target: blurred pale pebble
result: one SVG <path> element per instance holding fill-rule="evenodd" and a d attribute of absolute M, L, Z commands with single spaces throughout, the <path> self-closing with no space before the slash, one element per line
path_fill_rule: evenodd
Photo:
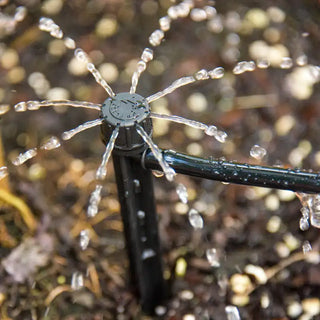
<path fill-rule="evenodd" d="M 189 209 L 188 205 L 181 202 L 177 202 L 174 207 L 174 208 L 177 213 L 182 215 L 187 214 L 187 213 Z"/>
<path fill-rule="evenodd" d="M 0 104 L 0 115 L 2 115 L 6 113 L 10 110 L 10 105 L 6 104 Z"/>
<path fill-rule="evenodd" d="M 195 156 L 201 156 L 199 155 L 203 154 L 203 147 L 198 143 L 192 143 L 188 145 L 186 149 L 188 153 L 189 154 Z"/>
<path fill-rule="evenodd" d="M 313 91 L 313 85 L 318 82 L 318 80 L 311 71 L 314 70 L 311 66 L 304 66 L 302 67 L 296 68 L 289 74 L 285 78 L 285 86 L 286 90 L 290 92 L 291 95 L 297 99 L 303 100 L 307 99 L 312 95 Z"/>
<path fill-rule="evenodd" d="M 220 15 L 217 15 L 211 19 L 207 22 L 207 26 L 208 30 L 214 33 L 221 33 L 223 30 L 223 24 L 222 19 Z"/>
<path fill-rule="evenodd" d="M 78 59 L 75 57 L 73 57 L 70 61 L 68 65 L 68 70 L 72 75 L 81 76 L 85 75 L 89 72 L 88 71 L 85 64 L 83 63 L 79 63 Z"/>
<path fill-rule="evenodd" d="M 283 237 L 283 239 L 285 243 L 291 252 L 292 251 L 293 251 L 300 247 L 300 245 L 301 243 L 299 239 L 295 237 L 290 233 L 286 233 Z"/>
<path fill-rule="evenodd" d="M 12 68 L 18 64 L 19 62 L 19 57 L 17 51 L 13 49 L 9 48 L 2 53 L 1 58 L 1 64 L 3 68 L 7 69 L 7 70 Z"/>
<path fill-rule="evenodd" d="M 287 315 L 292 318 L 295 318 L 299 316 L 302 312 L 303 311 L 301 303 L 300 303 L 297 301 L 292 301 L 288 304 L 287 309 Z"/>
<path fill-rule="evenodd" d="M 281 201 L 288 202 L 294 200 L 296 197 L 295 193 L 293 191 L 287 190 L 278 190 L 276 191 L 278 196 Z"/>
<path fill-rule="evenodd" d="M 175 272 L 176 276 L 181 277 L 185 276 L 186 271 L 187 267 L 187 263 L 185 259 L 182 257 L 181 257 L 177 259 L 175 268 Z"/>
<path fill-rule="evenodd" d="M 153 136 L 156 137 L 162 136 L 168 133 L 169 131 L 169 125 L 170 127 L 169 121 L 163 121 L 160 119 L 153 119 Z"/>
<path fill-rule="evenodd" d="M 275 249 L 279 257 L 284 258 L 288 257 L 290 255 L 290 251 L 286 244 L 282 242 L 277 242 L 275 246 Z"/>
<path fill-rule="evenodd" d="M 105 17 L 100 20 L 99 21 L 96 25 L 95 31 L 97 35 L 98 36 L 102 38 L 106 38 L 111 36 L 115 34 L 117 32 L 118 28 L 118 23 L 115 17 Z"/>
<path fill-rule="evenodd" d="M 22 82 L 25 78 L 26 73 L 24 68 L 19 66 L 15 67 L 14 67 L 10 70 L 9 71 L 6 76 L 8 82 L 12 84 L 16 84 Z"/>
<path fill-rule="evenodd" d="M 104 63 L 100 65 L 98 69 L 100 72 L 102 76 L 108 83 L 112 83 L 116 81 L 118 78 L 119 74 L 118 69 L 116 65 L 112 63 Z"/>
<path fill-rule="evenodd" d="M 51 55 L 56 56 L 61 56 L 66 52 L 66 48 L 65 43 L 63 40 L 58 39 L 54 39 L 50 41 L 48 47 L 48 51 Z"/>
<path fill-rule="evenodd" d="M 315 163 L 316 161 L 317 166 L 320 166 L 320 151 L 317 151 L 314 155 Z"/>
<path fill-rule="evenodd" d="M 263 292 L 261 295 L 260 302 L 260 304 L 263 309 L 267 309 L 270 305 L 270 298 L 267 292 Z"/>
<path fill-rule="evenodd" d="M 159 60 L 154 60 L 149 63 L 148 71 L 151 75 L 155 76 L 160 75 L 165 71 L 165 65 Z"/>
<path fill-rule="evenodd" d="M 262 29 L 266 28 L 269 24 L 269 18 L 265 11 L 261 9 L 257 8 L 253 8 L 249 10 L 248 11 L 245 16 L 244 19 L 250 23 L 253 28 Z"/>
<path fill-rule="evenodd" d="M 249 52 L 250 56 L 254 59 L 264 59 L 268 57 L 268 54 L 269 46 L 265 41 L 261 40 L 259 40 L 252 42 L 249 46 Z"/>
<path fill-rule="evenodd" d="M 195 315 L 191 314 L 185 314 L 182 319 L 183 320 L 196 320 L 196 319 Z"/>
<path fill-rule="evenodd" d="M 156 14 L 158 9 L 158 5 L 157 1 L 151 0 L 147 0 L 142 2 L 141 9 L 142 13 L 146 15 L 154 15 Z"/>
<path fill-rule="evenodd" d="M 271 27 L 270 27 L 266 29 L 263 34 L 265 39 L 270 43 L 275 43 L 279 42 L 281 38 L 281 34 L 279 29 Z"/>
<path fill-rule="evenodd" d="M 290 114 L 287 114 L 282 116 L 276 121 L 275 126 L 276 133 L 280 136 L 284 136 L 288 134 L 292 128 L 296 125 L 296 121 L 294 117 Z"/>
<path fill-rule="evenodd" d="M 156 306 L 155 310 L 155 314 L 158 316 L 163 316 L 165 315 L 167 311 L 167 307 L 160 305 L 158 306 Z"/>
<path fill-rule="evenodd" d="M 258 284 L 264 284 L 266 283 L 268 279 L 266 274 L 263 268 L 262 267 L 250 264 L 249 264 L 245 266 L 244 271 L 245 272 L 248 274 L 253 276 L 256 280 Z"/>
<path fill-rule="evenodd" d="M 281 9 L 278 7 L 272 6 L 267 9 L 267 13 L 269 17 L 270 20 L 277 23 L 281 23 L 285 20 L 286 16 L 285 12 Z"/>
<path fill-rule="evenodd" d="M 68 90 L 62 87 L 52 87 L 47 93 L 46 98 L 49 100 L 68 100 L 70 96 L 70 94 Z"/>
<path fill-rule="evenodd" d="M 192 291 L 188 290 L 181 290 L 183 291 L 179 292 L 179 295 L 180 299 L 185 300 L 192 300 L 194 297 L 194 293 Z"/>
<path fill-rule="evenodd" d="M 186 126 L 184 128 L 184 132 L 188 138 L 195 140 L 200 140 L 202 139 L 204 135 L 203 131 L 192 127 Z"/>
<path fill-rule="evenodd" d="M 0 0 L 0 6 L 3 6 L 8 4 L 9 0 Z"/>
<path fill-rule="evenodd" d="M 273 46 L 270 46 L 267 53 L 268 60 L 269 59 L 271 66 L 278 67 L 280 66 L 283 61 L 283 58 L 288 57 L 289 53 L 288 49 L 283 45 L 281 44 L 277 44 Z"/>
<path fill-rule="evenodd" d="M 312 298 L 308 298 L 301 301 L 302 307 L 304 312 L 312 316 L 315 316 L 320 314 L 320 299 L 316 297 Z"/>
<path fill-rule="evenodd" d="M 54 15 L 58 14 L 61 10 L 63 6 L 63 1 L 61 0 L 47 0 L 43 2 L 41 8 L 42 12 L 47 15 Z"/>
<path fill-rule="evenodd" d="M 207 109 L 208 105 L 207 98 L 201 93 L 199 92 L 198 92 L 191 94 L 187 99 L 187 105 L 190 110 L 194 112 L 203 112 Z"/>
<path fill-rule="evenodd" d="M 275 211 L 278 210 L 280 205 L 279 198 L 277 195 L 272 194 L 272 195 L 267 196 L 265 200 L 265 205 L 267 209 L 271 211 Z"/>
<path fill-rule="evenodd" d="M 232 291 L 238 294 L 244 294 L 248 292 L 252 289 L 252 283 L 248 275 L 236 273 L 232 275 L 229 281 Z"/>
<path fill-rule="evenodd" d="M 247 198 L 252 200 L 256 199 L 260 199 L 264 197 L 270 193 L 273 190 L 269 188 L 257 187 L 249 187 L 247 190 L 246 194 Z"/>
<path fill-rule="evenodd" d="M 248 295 L 244 294 L 234 294 L 233 296 L 232 294 L 231 300 L 230 302 L 234 305 L 239 307 L 243 307 L 249 304 L 250 300 L 250 297 Z M 232 317 L 231 319 L 233 319 Z"/>
<path fill-rule="evenodd" d="M 281 226 L 282 221 L 280 217 L 278 216 L 271 216 L 267 223 L 266 228 L 266 230 L 270 233 L 275 233 L 279 231 Z"/>
<path fill-rule="evenodd" d="M 33 163 L 28 170 L 28 178 L 33 181 L 37 181 L 45 178 L 46 176 L 46 169 L 38 163 Z"/>

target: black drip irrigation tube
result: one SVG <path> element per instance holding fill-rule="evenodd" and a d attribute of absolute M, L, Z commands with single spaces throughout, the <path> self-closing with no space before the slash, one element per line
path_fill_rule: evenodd
<path fill-rule="evenodd" d="M 287 169 L 279 167 L 274 167 L 236 163 L 222 160 L 209 159 L 205 159 L 184 154 L 169 150 L 163 150 L 162 153 L 165 160 L 178 173 L 218 181 L 245 185 L 278 189 L 289 190 L 296 192 L 309 193 L 320 193 L 320 173 L 315 173 L 299 169 Z M 141 159 L 143 167 L 154 170 L 162 170 L 158 162 L 150 150 L 148 148 Z"/>

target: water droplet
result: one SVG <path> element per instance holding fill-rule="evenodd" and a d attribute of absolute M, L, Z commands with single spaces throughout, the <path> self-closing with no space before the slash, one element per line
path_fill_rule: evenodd
<path fill-rule="evenodd" d="M 188 195 L 187 188 L 181 183 L 179 183 L 176 188 L 176 192 L 179 198 L 182 203 L 187 204 L 188 202 Z"/>
<path fill-rule="evenodd" d="M 173 181 L 174 177 L 175 177 L 176 173 L 174 169 L 170 167 L 166 168 L 165 167 L 164 173 L 166 177 L 167 180 L 169 181 Z"/>
<path fill-rule="evenodd" d="M 303 253 L 305 254 L 311 251 L 312 251 L 312 247 L 309 241 L 304 241 L 302 247 Z"/>
<path fill-rule="evenodd" d="M 27 106 L 26 102 L 20 102 L 15 105 L 14 106 L 15 111 L 18 112 L 23 112 L 27 110 Z"/>
<path fill-rule="evenodd" d="M 141 59 L 145 62 L 147 63 L 148 62 L 152 60 L 153 58 L 153 50 L 149 48 L 145 48 L 141 56 Z"/>
<path fill-rule="evenodd" d="M 190 16 L 192 20 L 197 22 L 206 20 L 207 18 L 207 14 L 205 10 L 200 8 L 195 8 L 191 10 L 190 15 Z"/>
<path fill-rule="evenodd" d="M 178 18 L 179 16 L 179 11 L 177 7 L 178 6 L 173 6 L 169 7 L 167 12 L 169 17 L 174 20 Z"/>
<path fill-rule="evenodd" d="M 140 60 L 137 64 L 137 69 L 138 73 L 143 73 L 141 72 L 145 71 L 146 67 L 146 62 L 145 62 L 141 60 L 141 62 Z"/>
<path fill-rule="evenodd" d="M 210 6 L 205 6 L 204 9 L 207 16 L 207 19 L 212 19 L 215 15 L 216 17 L 217 11 L 214 7 Z"/>
<path fill-rule="evenodd" d="M 164 32 L 162 30 L 158 29 L 156 30 L 151 34 L 149 38 L 149 42 L 152 46 L 156 46 L 160 45 L 161 42 L 164 37 Z"/>
<path fill-rule="evenodd" d="M 188 216 L 189 222 L 193 228 L 198 229 L 202 229 L 203 227 L 203 220 L 201 216 L 197 210 L 193 208 L 189 211 Z"/>
<path fill-rule="evenodd" d="M 88 246 L 90 241 L 90 237 L 89 230 L 87 229 L 83 230 L 80 233 L 79 243 L 82 250 L 86 250 Z"/>
<path fill-rule="evenodd" d="M 24 163 L 28 160 L 36 156 L 37 154 L 37 148 L 32 148 L 34 149 L 30 149 L 23 153 L 20 153 L 18 157 L 11 162 L 16 166 L 22 165 Z"/>
<path fill-rule="evenodd" d="M 27 103 L 26 101 L 27 109 L 30 110 L 31 110 L 31 111 L 40 109 L 41 104 L 37 101 L 28 101 Z"/>
<path fill-rule="evenodd" d="M 296 62 L 298 66 L 305 66 L 308 62 L 308 58 L 304 53 L 302 56 L 301 54 L 298 58 L 297 56 Z"/>
<path fill-rule="evenodd" d="M 2 115 L 6 113 L 10 110 L 10 106 L 7 104 L 0 104 L 0 115 Z"/>
<path fill-rule="evenodd" d="M 167 31 L 169 30 L 171 25 L 171 21 L 170 17 L 166 16 L 159 19 L 159 24 L 162 31 Z"/>
<path fill-rule="evenodd" d="M 78 272 L 75 272 L 72 274 L 71 285 L 72 290 L 77 290 L 81 289 L 84 285 L 84 278 L 82 273 Z"/>
<path fill-rule="evenodd" d="M 224 75 L 224 68 L 222 67 L 218 67 L 214 69 L 209 71 L 208 73 L 209 75 L 212 79 L 219 79 L 223 77 Z"/>
<path fill-rule="evenodd" d="M 2 166 L 1 168 L 0 166 L 0 180 L 4 178 L 8 175 L 8 170 L 6 166 Z"/>
<path fill-rule="evenodd" d="M 303 217 L 308 220 L 309 218 L 309 209 L 305 206 L 304 206 L 300 209 L 300 213 L 301 212 Z"/>
<path fill-rule="evenodd" d="M 254 61 L 242 61 L 237 63 L 233 70 L 233 73 L 237 75 L 240 74 L 245 73 L 243 72 L 251 71 L 255 70 L 256 65 L 255 65 Z"/>
<path fill-rule="evenodd" d="M 299 226 L 302 231 L 305 231 L 309 229 L 309 223 L 307 219 L 303 217 L 300 218 Z"/>
<path fill-rule="evenodd" d="M 49 138 L 49 140 L 44 143 L 40 148 L 44 150 L 51 150 L 57 148 L 61 146 L 61 144 L 58 138 L 54 136 L 53 136 Z"/>
<path fill-rule="evenodd" d="M 241 320 L 238 308 L 235 306 L 229 305 L 225 307 L 225 311 L 227 316 L 227 320 Z"/>
<path fill-rule="evenodd" d="M 18 6 L 20 7 L 17 7 L 15 12 L 14 19 L 14 20 L 19 22 L 23 20 L 25 17 L 27 13 L 27 9 L 23 6 Z"/>
<path fill-rule="evenodd" d="M 260 160 L 266 155 L 267 151 L 262 147 L 258 145 L 254 145 L 251 149 L 250 152 L 250 156 L 258 160 Z"/>
<path fill-rule="evenodd" d="M 212 125 L 208 126 L 205 130 L 205 133 L 210 136 L 214 136 L 216 135 L 218 130 L 217 130 L 216 126 Z"/>
<path fill-rule="evenodd" d="M 216 268 L 220 267 L 220 263 L 219 258 L 217 252 L 218 251 L 214 248 L 211 248 L 206 250 L 206 256 L 208 261 L 211 266 Z"/>
<path fill-rule="evenodd" d="M 89 204 L 87 211 L 87 216 L 89 217 L 93 217 L 98 213 L 98 209 L 100 201 L 101 201 L 101 197 L 102 185 L 96 185 L 96 187 L 94 191 L 92 192 L 90 197 Z"/>
<path fill-rule="evenodd" d="M 223 31 L 223 23 L 221 17 L 218 15 L 216 15 L 216 16 L 209 20 L 207 26 L 209 31 L 213 32 L 214 33 L 219 33 Z"/>
<path fill-rule="evenodd" d="M 69 49 L 75 49 L 76 47 L 75 41 L 71 38 L 70 37 L 66 37 L 64 40 L 64 42 L 65 46 Z"/>
<path fill-rule="evenodd" d="M 152 249 L 147 249 L 143 250 L 141 258 L 143 259 L 141 260 L 145 260 L 155 256 L 156 254 L 154 250 Z"/>
<path fill-rule="evenodd" d="M 291 58 L 289 57 L 283 57 L 281 63 L 280 62 L 280 67 L 283 69 L 288 69 L 292 67 L 293 66 L 293 62 Z"/>
<path fill-rule="evenodd" d="M 138 210 L 137 213 L 138 218 L 140 219 L 144 219 L 145 217 L 145 212 L 141 210 Z"/>
<path fill-rule="evenodd" d="M 226 141 L 226 140 L 228 136 L 226 132 L 219 130 L 218 130 L 214 136 L 216 140 L 220 142 L 221 143 L 227 142 Z"/>
<path fill-rule="evenodd" d="M 80 48 L 77 48 L 74 52 L 75 57 L 80 61 L 87 63 L 88 62 L 88 58 L 86 53 Z"/>
<path fill-rule="evenodd" d="M 195 79 L 200 80 L 204 80 L 209 79 L 208 71 L 204 69 L 203 69 L 199 71 L 195 74 Z"/>
<path fill-rule="evenodd" d="M 257 60 L 257 67 L 261 69 L 267 69 L 270 65 L 270 61 L 268 59 L 264 58 L 261 58 Z"/>

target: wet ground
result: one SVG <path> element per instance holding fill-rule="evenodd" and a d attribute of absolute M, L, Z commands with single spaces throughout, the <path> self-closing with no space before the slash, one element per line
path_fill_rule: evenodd
<path fill-rule="evenodd" d="M 320 170 L 320 150 L 318 140 L 320 132 L 320 97 L 319 82 L 314 83 L 305 74 L 294 73 L 295 68 L 279 68 L 282 55 L 290 56 L 294 61 L 305 54 L 312 65 L 319 65 L 320 13 L 317 1 L 265 1 L 217 1 L 216 8 L 223 20 L 210 24 L 184 19 L 174 21 L 161 46 L 155 48 L 155 58 L 141 78 L 136 92 L 148 96 L 166 87 L 179 77 L 190 75 L 202 68 L 225 67 L 226 75 L 222 79 L 202 81 L 177 90 L 151 106 L 158 113 L 167 112 L 218 126 L 229 134 L 229 140 L 222 144 L 196 130 L 189 129 L 177 124 L 154 123 L 154 139 L 160 147 L 204 157 L 224 158 L 241 162 Z M 86 218 L 88 199 L 95 185 L 94 176 L 104 150 L 98 127 L 78 135 L 55 150 L 42 152 L 18 168 L 10 163 L 19 153 L 39 145 L 52 135 L 60 136 L 62 132 L 98 116 L 97 111 L 84 109 L 46 108 L 17 114 L 12 109 L 0 119 L 4 149 L 0 161 L 9 168 L 8 180 L 1 180 L 0 241 L 0 256 L 3 262 L 21 243 L 24 249 L 14 262 L 15 272 L 10 276 L 2 263 L 0 267 L 0 319 L 145 319 L 134 295 L 128 288 L 128 264 L 125 251 L 113 166 L 109 163 L 99 214 L 89 222 Z M 317 255 L 320 245 L 319 230 L 313 227 L 303 232 L 299 227 L 301 204 L 293 193 L 233 185 L 179 175 L 175 179 L 187 186 L 191 205 L 200 212 L 204 220 L 204 228 L 196 231 L 190 226 L 187 215 L 188 208 L 179 202 L 174 185 L 163 178 L 155 179 L 157 206 L 166 278 L 171 283 L 172 295 L 165 307 L 156 309 L 162 319 L 227 319 L 225 305 L 234 305 L 239 308 L 241 319 L 319 319 L 320 276 Z M 158 19 L 166 14 L 171 1 L 68 1 L 48 0 L 43 3 L 35 0 L 17 2 L 3 6 L 2 12 L 13 16 L 17 5 L 25 5 L 28 10 L 26 18 L 7 34 L 1 29 L 0 103 L 13 105 L 19 101 L 65 98 L 102 103 L 106 98 L 106 93 L 59 42 L 37 28 L 37 22 L 41 16 L 49 16 L 88 53 L 116 92 L 128 91 L 132 72 L 152 31 L 158 27 Z M 259 40 L 264 40 L 274 66 L 234 76 L 232 70 L 238 61 L 254 59 L 266 46 L 259 47 Z M 70 290 L 71 277 L 76 271 L 86 275 L 84 289 Z M 89 229 L 92 240 L 87 250 L 81 251 L 78 238 L 82 229 Z M 208 263 L 205 253 L 208 248 L 217 248 L 220 267 L 214 268 Z M 267 150 L 267 154 L 261 161 L 250 157 L 250 149 L 256 143 Z M 261 267 L 267 277 L 267 282 L 245 267 L 250 264 Z M 314 251 L 304 255 L 301 248 L 308 240 Z M 197 6 L 212 5 L 210 1 L 196 1 Z"/>

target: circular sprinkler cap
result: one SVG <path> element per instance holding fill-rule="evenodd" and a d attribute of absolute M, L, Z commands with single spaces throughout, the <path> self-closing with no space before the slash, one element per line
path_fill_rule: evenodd
<path fill-rule="evenodd" d="M 102 129 L 102 138 L 104 143 L 107 144 L 114 128 L 119 125 L 119 134 L 115 143 L 115 150 L 122 152 L 141 152 L 146 148 L 146 144 L 136 130 L 135 125 L 138 124 L 143 127 L 147 134 L 151 135 L 152 131 L 152 123 L 150 117 L 150 108 L 146 99 L 138 94 L 131 94 L 126 92 L 117 94 L 113 97 L 110 97 L 103 102 L 101 116 L 103 118 Z"/>

